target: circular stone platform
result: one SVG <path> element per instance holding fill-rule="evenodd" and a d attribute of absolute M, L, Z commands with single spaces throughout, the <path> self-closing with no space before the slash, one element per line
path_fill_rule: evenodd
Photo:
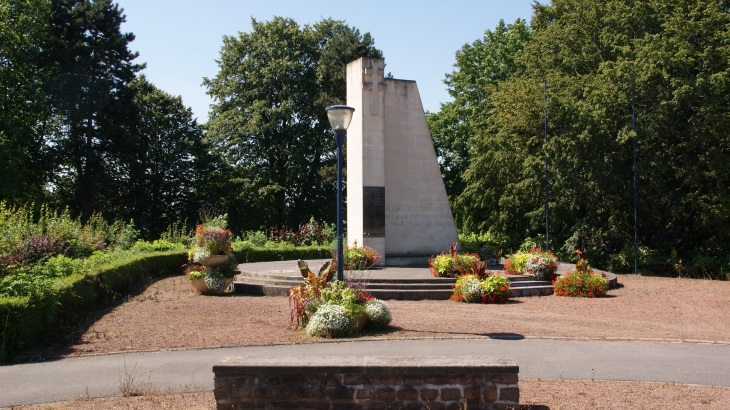
<path fill-rule="evenodd" d="M 414 300 L 445 300 L 450 298 L 455 279 L 433 277 L 428 268 L 408 267 L 384 267 L 361 271 L 344 271 L 345 277 L 362 280 L 368 283 L 367 290 L 375 297 L 381 299 Z M 288 296 L 290 287 L 304 283 L 296 261 L 278 261 L 272 262 L 247 263 L 238 265 L 239 274 L 234 281 L 236 292 L 255 295 L 278 296 Z M 510 281 L 513 297 L 548 295 L 553 293 L 552 284 L 548 281 L 537 281 L 528 276 L 506 275 Z M 316 272 L 329 259 L 305 260 L 312 271 Z M 616 275 L 606 272 L 610 288 L 615 288 L 618 284 Z M 558 273 L 566 272 L 575 268 L 575 264 L 560 263 Z M 503 271 L 503 265 L 488 266 L 489 271 Z"/>

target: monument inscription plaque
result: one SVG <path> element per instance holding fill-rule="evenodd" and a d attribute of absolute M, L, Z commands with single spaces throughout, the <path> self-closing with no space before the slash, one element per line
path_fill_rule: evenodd
<path fill-rule="evenodd" d="M 363 229 L 365 234 L 369 237 L 385 237 L 385 187 L 363 186 Z"/>

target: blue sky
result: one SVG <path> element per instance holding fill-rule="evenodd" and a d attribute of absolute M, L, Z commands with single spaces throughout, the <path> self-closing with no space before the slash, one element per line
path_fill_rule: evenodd
<path fill-rule="evenodd" d="M 214 77 L 219 69 L 216 63 L 224 35 L 236 35 L 240 32 L 250 32 L 252 17 L 259 21 L 268 21 L 274 16 L 290 17 L 300 24 L 312 24 L 324 18 L 333 17 L 357 28 L 363 33 L 370 32 L 375 40 L 375 46 L 383 50 L 387 64 L 386 71 L 401 79 L 417 80 L 425 110 L 438 111 L 441 103 L 449 101 L 450 97 L 443 82 L 445 74 L 452 71 L 456 52 L 462 45 L 481 38 L 486 29 L 493 29 L 501 18 L 509 24 L 519 17 L 529 21 L 532 11 L 532 0 L 437 1 L 433 0 L 413 1 L 379 0 L 346 1 L 242 0 L 117 0 L 128 18 L 121 30 L 137 35 L 129 49 L 141 53 L 136 62 L 147 62 L 147 67 L 143 72 L 153 84 L 171 94 L 182 96 L 184 104 L 191 107 L 199 122 L 206 123 L 211 99 L 201 85 L 203 77 Z"/>

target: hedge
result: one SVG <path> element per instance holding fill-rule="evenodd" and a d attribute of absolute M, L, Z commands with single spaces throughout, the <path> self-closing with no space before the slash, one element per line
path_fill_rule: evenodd
<path fill-rule="evenodd" d="M 82 324 L 101 310 L 117 301 L 119 297 L 137 290 L 152 278 L 182 273 L 182 266 L 187 262 L 187 253 L 178 251 L 136 254 L 103 266 L 94 272 L 83 275 L 73 275 L 60 281 L 55 288 L 42 295 L 30 297 L 0 297 L 0 363 L 8 363 L 17 358 L 20 354 L 36 352 L 56 340 L 71 329 Z"/>
<path fill-rule="evenodd" d="M 332 259 L 333 253 L 330 247 L 311 246 L 295 247 L 282 246 L 280 247 L 244 247 L 237 249 L 234 246 L 234 253 L 239 263 L 265 262 L 270 261 L 281 261 L 303 259 Z"/>
<path fill-rule="evenodd" d="M 60 281 L 54 289 L 42 295 L 30 297 L 0 297 L 0 363 L 8 363 L 18 358 L 19 355 L 37 352 L 55 341 L 70 330 L 84 323 L 100 311 L 116 302 L 119 298 L 136 291 L 152 278 L 168 276 L 182 273 L 183 267 L 188 261 L 186 252 L 169 251 L 162 252 L 134 254 L 103 266 L 94 272 L 83 275 L 73 275 Z M 332 257 L 332 250 L 327 247 L 310 246 L 306 247 L 281 246 L 277 247 L 255 247 L 245 246 L 233 251 L 239 263 L 305 259 L 326 259 Z"/>

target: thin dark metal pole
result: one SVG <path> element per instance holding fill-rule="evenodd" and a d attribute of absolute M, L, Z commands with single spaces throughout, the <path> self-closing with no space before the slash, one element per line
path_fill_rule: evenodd
<path fill-rule="evenodd" d="M 337 278 L 340 282 L 344 280 L 344 276 L 343 272 L 344 268 L 343 243 L 343 225 L 342 210 L 343 206 L 342 189 L 342 148 L 346 134 L 346 130 L 335 130 L 335 133 L 337 145 L 337 207 L 336 212 L 337 228 Z"/>
<path fill-rule="evenodd" d="M 547 80 L 542 79 L 543 114 L 543 118 L 545 125 L 544 133 L 545 139 L 545 252 L 550 251 L 550 205 L 547 203 L 550 196 L 550 186 L 548 185 L 547 150 Z"/>
<path fill-rule="evenodd" d="M 637 206 L 637 168 L 636 145 L 637 141 L 636 126 L 636 114 L 635 107 L 632 102 L 632 130 L 634 131 L 633 146 L 633 183 L 634 205 L 634 274 L 637 274 L 638 268 L 638 229 Z M 634 79 L 632 76 L 632 89 L 634 84 Z"/>

